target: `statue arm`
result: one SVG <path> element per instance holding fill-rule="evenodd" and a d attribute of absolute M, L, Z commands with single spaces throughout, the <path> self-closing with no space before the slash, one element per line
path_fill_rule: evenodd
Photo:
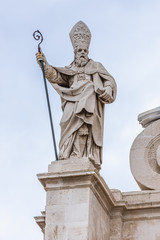
<path fill-rule="evenodd" d="M 99 96 L 100 100 L 105 103 L 111 103 L 115 100 L 116 96 L 116 84 L 114 78 L 110 75 L 108 75 L 100 74 L 101 77 L 103 82 L 104 92 L 100 95 Z"/>
<path fill-rule="evenodd" d="M 114 101 L 112 91 L 113 93 L 111 86 L 108 86 L 104 88 L 104 92 L 101 94 L 99 96 L 100 101 L 104 103 L 112 103 Z"/>
<path fill-rule="evenodd" d="M 39 65 L 41 69 L 41 66 L 40 61 L 42 60 L 44 64 L 44 68 L 45 76 L 50 83 L 55 83 L 59 85 L 68 86 L 68 84 L 67 77 L 63 76 L 54 68 L 50 65 L 48 63 L 44 54 L 39 52 L 36 54 L 37 62 Z"/>
<path fill-rule="evenodd" d="M 51 65 L 47 65 L 49 66 L 46 66 L 45 71 L 45 75 L 46 77 L 50 83 L 55 83 L 62 86 L 68 86 L 68 81 L 67 76 L 64 75 L 59 72 L 53 67 Z"/>
<path fill-rule="evenodd" d="M 95 91 L 97 94 L 100 101 L 104 103 L 111 103 L 115 100 L 116 94 L 116 84 L 114 79 L 111 75 L 107 74 L 96 73 L 93 75 L 93 79 L 95 90 Z"/>

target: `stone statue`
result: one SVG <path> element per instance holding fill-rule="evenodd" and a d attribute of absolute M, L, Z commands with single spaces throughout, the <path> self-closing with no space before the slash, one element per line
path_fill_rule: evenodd
<path fill-rule="evenodd" d="M 44 61 L 45 76 L 61 97 L 63 114 L 60 124 L 61 128 L 61 137 L 59 145 L 59 160 L 63 160 L 71 158 L 77 158 L 88 157 L 99 170 L 102 162 L 103 131 L 104 119 L 104 104 L 112 103 L 116 97 L 116 84 L 114 79 L 100 63 L 88 58 L 88 51 L 91 38 L 91 34 L 89 29 L 86 24 L 80 21 L 71 29 L 70 36 L 74 51 L 74 61 L 69 66 L 61 68 L 49 65 L 43 53 L 36 53 L 37 61 L 40 66 L 40 60 Z"/>
<path fill-rule="evenodd" d="M 135 139 L 130 150 L 130 165 L 131 171 L 136 181 L 141 189 L 142 190 L 160 190 L 160 107 L 158 107 L 144 112 L 138 115 L 138 120 L 144 129 Z"/>

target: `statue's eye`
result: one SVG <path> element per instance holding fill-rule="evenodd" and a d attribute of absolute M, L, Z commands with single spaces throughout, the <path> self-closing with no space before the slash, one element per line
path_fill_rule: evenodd
<path fill-rule="evenodd" d="M 78 52 L 82 52 L 82 49 L 79 49 Z"/>
<path fill-rule="evenodd" d="M 85 48 L 84 50 L 85 54 L 87 51 Z"/>

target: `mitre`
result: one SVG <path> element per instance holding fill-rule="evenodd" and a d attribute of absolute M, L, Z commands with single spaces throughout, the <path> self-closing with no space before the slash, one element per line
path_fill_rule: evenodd
<path fill-rule="evenodd" d="M 85 23 L 81 21 L 80 21 L 76 23 L 73 27 L 70 33 L 70 37 L 74 50 L 79 46 L 82 46 L 88 49 L 90 44 L 91 38 L 91 33 L 89 29 Z"/>

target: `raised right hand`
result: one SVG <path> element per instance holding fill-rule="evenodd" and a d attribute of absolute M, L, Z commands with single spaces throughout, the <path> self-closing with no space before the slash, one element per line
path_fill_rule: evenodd
<path fill-rule="evenodd" d="M 43 61 L 45 66 L 47 63 L 47 61 L 45 55 L 41 52 L 40 52 L 36 53 L 37 64 L 38 63 L 41 67 L 40 61 Z"/>

